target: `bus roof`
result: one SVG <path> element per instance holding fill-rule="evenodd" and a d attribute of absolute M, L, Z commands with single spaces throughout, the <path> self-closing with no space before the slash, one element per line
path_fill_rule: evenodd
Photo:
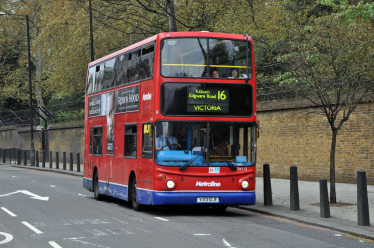
<path fill-rule="evenodd" d="M 216 38 L 220 38 L 233 39 L 244 40 L 245 38 L 245 34 L 241 34 L 241 35 L 238 34 L 220 33 L 203 31 L 199 32 L 193 31 L 190 31 L 186 32 L 170 32 L 160 33 L 158 34 L 136 43 L 120 50 L 89 63 L 89 67 L 100 63 L 116 56 L 132 50 L 138 47 L 140 47 L 153 41 L 160 40 L 164 38 L 169 38 L 174 37 L 178 38 L 183 37 L 195 37 Z M 249 35 L 248 40 L 252 41 L 252 39 Z"/>

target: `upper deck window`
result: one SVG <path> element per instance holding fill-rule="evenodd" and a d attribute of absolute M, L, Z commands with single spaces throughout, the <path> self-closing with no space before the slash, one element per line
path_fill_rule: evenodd
<path fill-rule="evenodd" d="M 155 49 L 155 44 L 151 43 L 128 52 L 124 53 L 93 66 L 89 68 L 89 71 L 86 95 L 91 94 L 127 84 L 134 83 L 150 79 L 153 78 Z"/>
<path fill-rule="evenodd" d="M 247 75 L 247 50 L 246 41 L 217 39 L 195 38 L 182 38 L 178 39 L 164 39 L 161 45 L 161 60 L 162 64 L 161 68 L 161 72 L 164 77 L 200 77 L 240 79 L 252 78 L 252 72 L 251 63 L 249 60 L 249 75 Z"/>

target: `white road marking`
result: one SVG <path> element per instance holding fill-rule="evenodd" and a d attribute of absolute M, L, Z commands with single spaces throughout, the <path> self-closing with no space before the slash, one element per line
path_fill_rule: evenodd
<path fill-rule="evenodd" d="M 164 221 L 169 221 L 169 220 L 159 217 L 154 217 L 157 219 Z"/>
<path fill-rule="evenodd" d="M 222 241 L 224 245 L 224 246 L 232 248 L 236 248 L 234 247 L 233 247 L 224 239 L 222 239 Z"/>
<path fill-rule="evenodd" d="M 15 177 L 17 176 L 13 176 L 11 177 Z"/>
<path fill-rule="evenodd" d="M 339 234 L 335 234 L 332 236 L 338 236 L 339 237 L 343 235 Z"/>
<path fill-rule="evenodd" d="M 52 247 L 57 248 L 63 248 L 57 244 L 57 243 L 53 241 L 49 241 L 49 243 Z"/>
<path fill-rule="evenodd" d="M 85 196 L 87 195 L 79 194 L 77 195 L 81 196 Z"/>
<path fill-rule="evenodd" d="M 76 239 L 78 240 L 70 240 L 72 241 L 84 244 L 89 245 L 96 247 L 109 248 L 111 248 L 106 246 L 97 245 L 93 243 L 85 242 L 87 241 L 80 240 Z"/>
<path fill-rule="evenodd" d="M 31 181 L 34 182 L 36 181 Z"/>
<path fill-rule="evenodd" d="M 42 200 L 44 201 L 48 201 L 49 199 L 49 197 L 42 197 L 30 192 L 26 190 L 20 190 L 10 193 L 2 195 L 0 195 L 0 197 L 8 196 L 13 194 L 20 193 L 21 193 L 31 196 L 32 199 Z"/>
<path fill-rule="evenodd" d="M 57 186 L 51 185 L 50 186 L 50 187 L 54 187 L 53 188 Z"/>
<path fill-rule="evenodd" d="M 18 216 L 16 215 L 4 207 L 1 207 L 1 209 L 10 215 L 10 216 L 14 217 Z"/>
<path fill-rule="evenodd" d="M 121 220 L 120 220 L 113 218 L 115 220 L 119 222 L 124 224 L 128 224 L 128 223 Z"/>
<path fill-rule="evenodd" d="M 117 235 L 119 234 L 115 232 L 108 229 L 105 230 L 115 235 Z"/>
<path fill-rule="evenodd" d="M 130 232 L 124 229 L 121 229 L 121 230 L 126 232 L 126 234 L 136 234 L 131 232 Z"/>
<path fill-rule="evenodd" d="M 23 221 L 22 224 L 23 224 L 32 230 L 36 233 L 38 234 L 42 234 L 44 232 L 42 232 L 27 222 L 25 221 Z"/>
<path fill-rule="evenodd" d="M 152 232 L 141 228 L 137 228 L 137 229 L 145 232 L 146 233 L 152 233 Z"/>
<path fill-rule="evenodd" d="M 129 218 L 132 220 L 139 222 L 145 222 L 141 219 L 137 218 Z"/>
<path fill-rule="evenodd" d="M 210 236 L 212 234 L 193 234 L 196 236 Z"/>
<path fill-rule="evenodd" d="M 1 241 L 0 240 L 0 245 L 3 244 L 7 243 L 13 240 L 13 236 L 10 234 L 2 232 L 0 232 L 0 235 L 5 236 L 5 239 Z"/>
<path fill-rule="evenodd" d="M 111 205 L 118 206 L 118 204 L 112 203 L 110 203 Z"/>

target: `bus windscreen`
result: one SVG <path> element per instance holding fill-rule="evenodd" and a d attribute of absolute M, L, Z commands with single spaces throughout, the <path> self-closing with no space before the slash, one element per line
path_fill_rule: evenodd
<path fill-rule="evenodd" d="M 245 41 L 235 40 L 216 39 L 196 38 L 178 38 L 176 39 L 164 39 L 161 45 L 161 72 L 164 77 L 187 77 L 202 78 L 200 77 L 235 79 L 252 79 L 252 73 L 251 62 L 248 60 L 249 74 L 247 76 L 247 47 Z M 249 45 L 249 49 L 251 49 L 251 45 Z"/>

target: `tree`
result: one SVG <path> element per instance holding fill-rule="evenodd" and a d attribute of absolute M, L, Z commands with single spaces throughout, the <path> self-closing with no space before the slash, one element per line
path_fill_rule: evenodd
<path fill-rule="evenodd" d="M 358 104 L 372 99 L 374 92 L 374 48 L 372 44 L 374 37 L 373 26 L 369 20 L 359 19 L 348 21 L 339 15 L 329 15 L 314 19 L 308 25 L 295 29 L 294 33 L 289 37 L 289 43 L 290 51 L 279 59 L 287 64 L 287 71 L 274 80 L 284 85 L 289 85 L 297 89 L 301 96 L 305 97 L 325 115 L 332 131 L 332 137 L 330 155 L 330 203 L 336 203 L 335 175 L 335 154 L 338 132 L 356 108 Z"/>
<path fill-rule="evenodd" d="M 44 106 L 43 100 L 42 89 L 43 58 L 43 55 L 40 43 L 36 41 L 41 31 L 40 19 L 43 8 L 45 4 L 44 0 L 25 1 L 23 0 L 5 0 L 0 3 L 0 11 L 8 14 L 29 15 L 30 27 L 30 40 L 32 48 L 31 51 L 31 61 L 34 67 L 34 84 L 35 88 L 34 90 L 35 96 L 38 106 Z M 25 21 L 19 23 L 25 27 Z"/>

